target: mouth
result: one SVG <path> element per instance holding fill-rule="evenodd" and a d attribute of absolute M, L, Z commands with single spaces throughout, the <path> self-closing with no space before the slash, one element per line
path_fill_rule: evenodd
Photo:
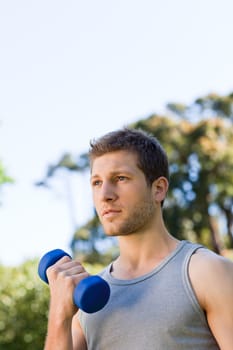
<path fill-rule="evenodd" d="M 104 210 L 101 214 L 102 217 L 110 217 L 115 216 L 120 213 L 120 210 L 112 209 L 106 209 L 108 210 Z"/>

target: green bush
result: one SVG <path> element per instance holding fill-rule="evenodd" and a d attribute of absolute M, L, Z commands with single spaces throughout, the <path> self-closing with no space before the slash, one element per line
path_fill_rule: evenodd
<path fill-rule="evenodd" d="M 17 267 L 10 267 L 0 266 L 0 350 L 39 350 L 43 349 L 47 328 L 47 321 L 49 302 L 49 287 L 39 279 L 37 271 L 38 260 L 28 261 Z M 86 264 L 85 266 L 89 273 L 94 274 L 99 272 L 103 267 L 100 265 L 94 265 Z"/>
<path fill-rule="evenodd" d="M 49 287 L 39 279 L 37 272 L 38 261 L 28 261 L 18 267 L 8 267 L 0 266 L 0 350 L 11 350 L 41 350 L 43 347 L 46 334 L 48 305 L 49 299 Z"/>

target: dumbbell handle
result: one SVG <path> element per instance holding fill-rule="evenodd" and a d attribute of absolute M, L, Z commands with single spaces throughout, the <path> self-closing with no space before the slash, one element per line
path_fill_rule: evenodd
<path fill-rule="evenodd" d="M 104 307 L 107 303 L 109 299 L 110 295 L 110 288 L 108 284 L 104 279 L 97 275 L 93 276 L 90 276 L 80 281 L 74 290 L 73 297 L 74 304 L 79 308 L 87 313 L 93 313 L 98 311 Z M 41 259 L 38 266 L 38 273 L 40 277 L 44 282 L 49 283 L 46 272 L 47 268 L 51 266 L 64 256 L 72 257 L 67 253 L 60 249 L 55 249 L 45 254 Z"/>

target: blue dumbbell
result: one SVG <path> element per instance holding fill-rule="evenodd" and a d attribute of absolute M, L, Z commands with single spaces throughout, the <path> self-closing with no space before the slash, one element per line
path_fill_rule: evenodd
<path fill-rule="evenodd" d="M 85 278 L 81 280 L 74 290 L 73 297 L 74 304 L 79 308 L 87 313 L 93 313 L 98 311 L 104 307 L 107 303 L 109 299 L 110 295 L 110 288 L 107 282 L 98 275 Z M 48 279 L 46 273 L 47 268 L 51 266 L 64 256 L 67 256 L 71 258 L 69 254 L 64 251 L 60 249 L 55 249 L 45 254 L 41 259 L 39 263 L 38 269 L 38 273 L 40 277 L 44 282 L 48 283 Z"/>

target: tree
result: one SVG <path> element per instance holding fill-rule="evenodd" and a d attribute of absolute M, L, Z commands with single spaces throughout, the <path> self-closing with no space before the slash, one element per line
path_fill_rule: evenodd
<path fill-rule="evenodd" d="M 39 350 L 43 349 L 47 328 L 49 301 L 49 286 L 40 280 L 37 272 L 38 266 L 38 260 L 34 259 L 26 262 L 16 267 L 7 267 L 0 265 L 0 296 L 0 349 L 9 350 Z M 94 274 L 100 271 L 103 267 L 99 265 L 84 265 L 89 273 Z"/>
<path fill-rule="evenodd" d="M 94 263 L 98 262 L 99 264 L 106 265 L 110 261 L 111 261 L 118 256 L 118 249 L 115 238 L 105 236 L 103 229 L 95 211 L 93 218 L 88 221 L 83 227 L 78 228 L 74 233 L 71 243 L 71 248 L 74 256 L 79 258 L 82 262 L 87 263 Z"/>
<path fill-rule="evenodd" d="M 206 114 L 206 112 L 211 115 L 213 115 L 228 119 L 232 122 L 233 122 L 233 92 L 225 96 L 221 96 L 215 93 L 210 94 L 204 97 L 201 97 L 195 100 L 194 104 L 195 106 L 199 106 L 200 110 L 200 114 Z"/>
<path fill-rule="evenodd" d="M 12 183 L 13 181 L 13 179 L 12 178 L 8 176 L 2 163 L 0 159 L 0 188 L 1 190 L 2 186 L 8 183 Z"/>
<path fill-rule="evenodd" d="M 180 238 L 185 238 L 204 243 L 217 252 L 220 253 L 224 243 L 220 239 L 217 224 L 217 214 L 224 213 L 228 208 L 228 216 L 232 211 L 233 185 L 232 168 L 233 170 L 233 130 L 229 125 L 229 121 L 218 118 L 213 118 L 201 120 L 195 123 L 190 122 L 188 119 L 171 119 L 155 115 L 147 119 L 134 124 L 134 126 L 148 131 L 154 134 L 161 142 L 164 146 L 169 156 L 171 177 L 170 186 L 170 190 L 165 211 L 166 221 L 172 234 Z M 232 248 L 232 235 L 231 226 L 228 230 L 229 244 Z"/>
<path fill-rule="evenodd" d="M 220 96 L 216 94 L 211 94 L 197 99 L 189 107 L 181 104 L 168 104 L 168 108 L 176 114 L 180 118 L 188 120 L 196 120 L 195 129 L 189 136 L 189 143 L 187 147 L 191 156 L 195 158 L 199 163 L 199 175 L 198 180 L 195 185 L 195 192 L 197 196 L 195 202 L 199 209 L 198 217 L 200 218 L 200 209 L 206 214 L 205 218 L 208 219 L 208 229 L 212 242 L 212 246 L 216 252 L 220 252 L 221 248 L 224 244 L 220 240 L 218 230 L 218 225 L 219 221 L 216 217 L 217 213 L 225 219 L 228 239 L 228 244 L 232 249 L 233 245 L 233 180 L 232 176 L 233 162 L 233 135 L 232 131 L 233 115 L 233 93 L 226 96 Z M 203 227 L 204 220 L 203 216 L 199 226 Z"/>
<path fill-rule="evenodd" d="M 27 350 L 31 349 L 38 350 L 43 348 L 44 341 L 46 334 L 49 293 L 47 286 L 39 280 L 37 273 L 37 260 L 33 261 L 29 261 L 17 267 L 8 267 L 0 266 L 0 278 L 1 282 L 0 287 L 0 331 L 0 348 L 6 350 Z"/>
<path fill-rule="evenodd" d="M 161 142 L 168 154 L 171 174 L 169 194 L 165 204 L 164 215 L 170 232 L 179 239 L 186 239 L 202 243 L 220 254 L 226 246 L 233 248 L 233 178 L 232 174 L 233 166 L 233 93 L 223 97 L 216 94 L 210 94 L 204 97 L 199 98 L 189 105 L 178 103 L 168 103 L 165 115 L 154 114 L 129 126 L 143 129 L 155 135 Z M 71 246 L 76 256 L 78 249 L 82 256 L 90 261 L 101 259 L 101 249 L 108 240 L 104 238 L 102 228 L 94 211 L 93 218 L 87 224 L 80 228 L 75 228 Z M 113 257 L 116 253 L 114 241 L 112 242 L 113 249 L 108 251 L 106 258 Z M 227 235 L 222 235 L 223 225 L 219 225 L 224 218 Z M 88 167 L 88 159 L 86 153 L 83 157 L 86 170 Z M 80 167 L 74 171 L 83 171 Z"/>

